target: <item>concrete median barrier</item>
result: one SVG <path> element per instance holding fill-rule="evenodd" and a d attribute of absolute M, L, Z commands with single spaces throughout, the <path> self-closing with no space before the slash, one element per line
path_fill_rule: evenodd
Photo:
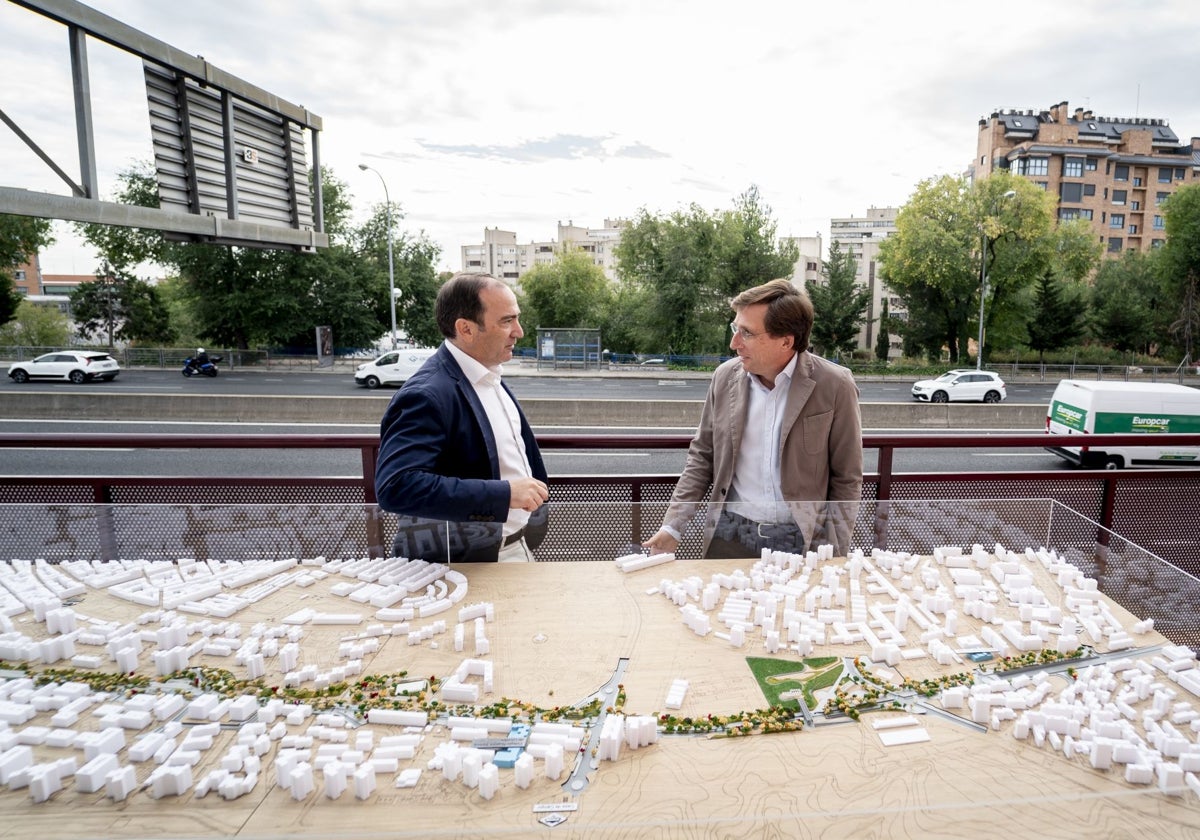
<path fill-rule="evenodd" d="M 379 424 L 392 393 L 366 397 L 224 396 L 193 395 L 54 393 L 39 392 L 19 393 L 9 392 L 0 399 L 0 417 L 7 419 L 42 419 L 199 421 L 237 423 Z M 900 402 L 861 404 L 864 429 L 1008 429 L 1030 431 L 1044 428 L 1046 407 L 1039 404 L 934 404 Z M 663 400 L 659 401 L 522 399 L 521 403 L 533 426 L 695 428 L 700 418 L 701 401 Z"/>

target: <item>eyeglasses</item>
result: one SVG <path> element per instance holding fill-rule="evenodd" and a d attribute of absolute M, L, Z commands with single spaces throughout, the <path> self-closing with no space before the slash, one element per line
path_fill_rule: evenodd
<path fill-rule="evenodd" d="M 740 336 L 743 341 L 747 342 L 757 338 L 764 334 L 752 332 L 744 327 L 739 325 L 735 322 L 731 322 L 730 327 L 731 331 L 734 336 Z"/>

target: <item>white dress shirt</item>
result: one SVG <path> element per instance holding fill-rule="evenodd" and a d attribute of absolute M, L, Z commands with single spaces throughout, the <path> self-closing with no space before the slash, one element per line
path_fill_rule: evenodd
<path fill-rule="evenodd" d="M 791 360 L 775 378 L 774 387 L 769 389 L 754 375 L 744 372 L 749 381 L 749 399 L 744 434 L 737 457 L 727 508 L 752 520 L 765 523 L 784 523 L 792 521 L 781 492 L 781 434 L 791 378 L 794 374 L 798 355 L 793 355 Z"/>
<path fill-rule="evenodd" d="M 501 479 L 508 481 L 533 476 L 521 431 L 520 415 L 514 401 L 501 386 L 501 369 L 498 365 L 490 369 L 447 340 L 445 345 L 471 383 L 485 410 L 496 444 Z M 503 531 L 506 537 L 524 527 L 530 516 L 529 512 L 518 508 L 511 508 Z"/>

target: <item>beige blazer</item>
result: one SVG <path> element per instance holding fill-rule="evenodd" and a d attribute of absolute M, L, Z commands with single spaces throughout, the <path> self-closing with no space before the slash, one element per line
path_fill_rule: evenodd
<path fill-rule="evenodd" d="M 797 522 L 809 539 L 827 522 L 834 526 L 825 534 L 841 555 L 848 552 L 853 523 L 862 494 L 862 441 L 858 389 L 849 370 L 802 351 L 790 383 L 781 438 L 781 487 L 784 499 L 790 503 Z M 713 488 L 704 531 L 704 549 L 707 553 L 718 514 L 730 491 L 737 454 L 744 434 L 750 385 L 740 359 L 734 358 L 721 365 L 713 375 L 696 435 L 690 445 L 685 468 L 677 484 L 664 523 L 682 534 L 708 489 Z M 849 503 L 837 506 L 824 505 L 827 500 Z"/>

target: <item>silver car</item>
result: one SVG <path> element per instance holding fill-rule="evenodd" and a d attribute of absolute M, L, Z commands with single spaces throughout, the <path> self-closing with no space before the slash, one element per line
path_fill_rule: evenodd
<path fill-rule="evenodd" d="M 96 351 L 59 351 L 45 354 L 28 361 L 15 362 L 9 367 L 8 376 L 18 383 L 23 383 L 34 379 L 65 380 L 78 384 L 97 379 L 112 381 L 120 372 L 119 363 L 106 352 Z"/>
<path fill-rule="evenodd" d="M 987 403 L 998 403 L 1007 397 L 1005 384 L 997 374 L 992 372 L 972 369 L 956 369 L 948 372 L 935 379 L 918 381 L 912 387 L 912 398 L 922 401 L 937 403 L 944 403 L 952 401 L 981 401 Z"/>

